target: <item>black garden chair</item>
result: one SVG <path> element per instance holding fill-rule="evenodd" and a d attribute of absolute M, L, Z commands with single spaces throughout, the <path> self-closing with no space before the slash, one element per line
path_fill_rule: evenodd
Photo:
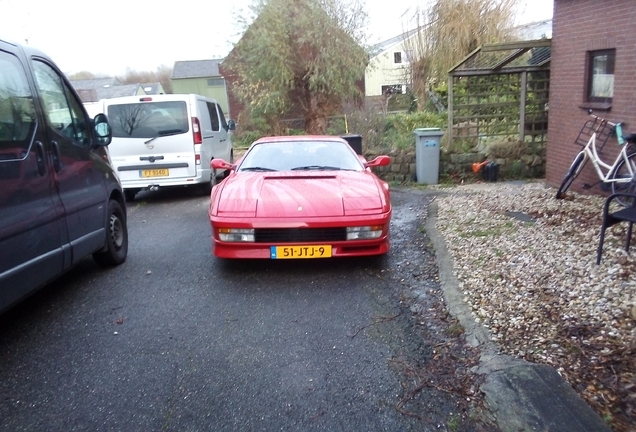
<path fill-rule="evenodd" d="M 628 254 L 633 230 L 633 224 L 636 223 L 636 194 L 620 193 L 615 193 L 608 197 L 603 208 L 603 221 L 601 229 L 598 249 L 597 254 L 597 266 L 601 261 L 602 252 L 606 229 L 616 224 L 623 222 L 627 222 L 628 224 L 627 236 L 625 248 Z M 632 203 L 628 207 L 624 207 L 617 211 L 610 213 L 609 209 L 611 202 L 618 197 L 621 197 L 623 202 L 628 202 Z"/>

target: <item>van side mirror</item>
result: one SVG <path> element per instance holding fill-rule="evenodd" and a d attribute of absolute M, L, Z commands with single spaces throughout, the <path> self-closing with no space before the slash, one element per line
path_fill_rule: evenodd
<path fill-rule="evenodd" d="M 236 129 L 236 124 L 234 120 L 228 120 L 227 125 L 229 131 L 232 131 Z"/>
<path fill-rule="evenodd" d="M 112 140 L 112 131 L 108 122 L 106 115 L 102 113 L 98 113 L 95 117 L 93 121 L 95 134 L 97 138 L 97 144 L 101 146 L 105 146 L 109 145 Z"/>

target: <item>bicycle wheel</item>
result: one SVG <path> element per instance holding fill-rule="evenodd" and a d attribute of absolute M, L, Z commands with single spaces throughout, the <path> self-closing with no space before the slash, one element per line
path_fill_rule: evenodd
<path fill-rule="evenodd" d="M 636 173 L 636 152 L 627 155 L 627 162 L 623 159 L 619 162 L 614 171 L 610 175 L 610 179 L 625 179 L 629 178 L 630 182 L 611 182 L 612 193 L 623 193 L 636 194 L 636 175 L 630 174 L 632 173 Z M 617 200 L 621 205 L 626 207 L 632 205 L 633 201 L 634 200 L 623 197 L 617 197 Z M 628 167 L 627 163 L 628 163 L 631 168 L 631 173 Z"/>
<path fill-rule="evenodd" d="M 581 151 L 575 158 L 572 163 L 568 171 L 565 176 L 561 185 L 556 194 L 556 199 L 562 199 L 565 197 L 565 193 L 568 189 L 572 183 L 581 171 L 587 160 L 583 151 Z"/>

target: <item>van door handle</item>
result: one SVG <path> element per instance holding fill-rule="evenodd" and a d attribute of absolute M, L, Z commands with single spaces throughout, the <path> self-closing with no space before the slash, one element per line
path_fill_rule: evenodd
<path fill-rule="evenodd" d="M 224 142 L 227 140 L 225 139 L 220 139 L 220 142 Z"/>
<path fill-rule="evenodd" d="M 36 160 L 38 172 L 41 176 L 44 176 L 46 172 L 46 168 L 44 147 L 42 142 L 38 141 L 36 143 Z"/>
<path fill-rule="evenodd" d="M 61 170 L 61 160 L 59 146 L 57 142 L 56 141 L 52 141 L 51 143 L 53 148 L 52 158 L 53 160 L 53 164 L 55 171 L 59 173 Z"/>

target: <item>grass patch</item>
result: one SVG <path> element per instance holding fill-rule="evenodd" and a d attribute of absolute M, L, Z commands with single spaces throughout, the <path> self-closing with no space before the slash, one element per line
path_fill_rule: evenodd
<path fill-rule="evenodd" d="M 453 431 L 458 431 L 459 429 L 460 424 L 461 420 L 461 416 L 458 414 L 456 414 L 451 416 L 447 422 L 447 426 L 448 430 Z"/>
<path fill-rule="evenodd" d="M 448 335 L 452 337 L 457 337 L 464 333 L 465 331 L 463 327 L 458 321 L 454 321 L 448 328 L 447 331 Z"/>

